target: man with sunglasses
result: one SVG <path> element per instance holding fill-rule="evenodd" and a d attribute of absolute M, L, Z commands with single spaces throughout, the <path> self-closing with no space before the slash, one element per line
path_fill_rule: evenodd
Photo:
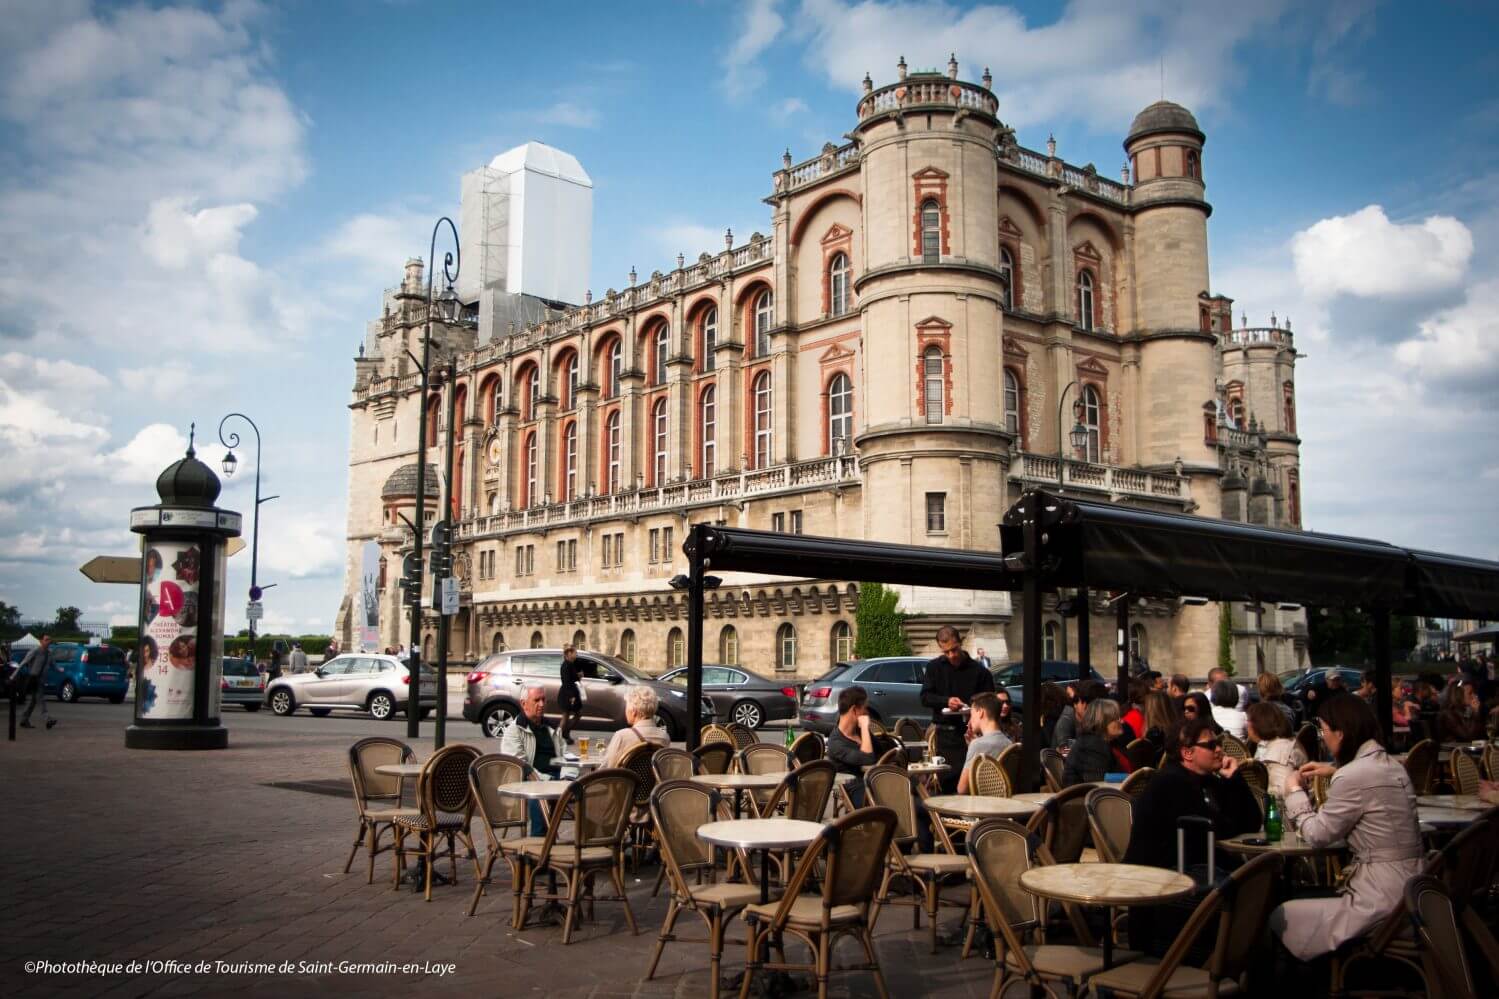
<path fill-rule="evenodd" d="M 959 776 L 956 768 L 966 755 L 965 735 L 970 720 L 964 709 L 970 706 L 975 695 L 995 691 L 994 680 L 990 671 L 980 665 L 963 650 L 961 638 L 956 629 L 950 626 L 942 626 L 935 635 L 941 653 L 927 663 L 921 694 L 921 703 L 932 710 L 932 722 L 937 728 L 937 754 L 944 757 L 951 769 L 939 779 L 945 794 L 955 793 Z"/>

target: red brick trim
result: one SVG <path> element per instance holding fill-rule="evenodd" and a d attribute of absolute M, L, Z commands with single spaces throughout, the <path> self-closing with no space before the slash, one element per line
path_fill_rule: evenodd
<path fill-rule="evenodd" d="M 913 174 L 913 256 L 919 259 L 923 256 L 922 233 L 922 208 L 927 201 L 935 200 L 939 208 L 940 230 L 940 253 L 945 256 L 950 254 L 950 218 L 947 194 L 949 174 L 933 167 L 927 167 Z"/>
<path fill-rule="evenodd" d="M 933 315 L 916 323 L 916 411 L 923 419 L 927 415 L 925 407 L 925 372 L 924 367 L 925 355 L 930 347 L 935 346 L 941 350 L 944 364 L 944 415 L 950 415 L 953 411 L 954 402 L 953 395 L 954 381 L 953 360 L 950 348 L 952 324 Z"/>
<path fill-rule="evenodd" d="M 854 399 L 852 393 L 855 381 L 853 371 L 854 351 L 834 345 L 819 358 L 821 391 L 820 395 L 821 411 L 821 454 L 831 456 L 830 419 L 830 388 L 832 380 L 840 373 L 849 378 L 851 394 L 849 415 L 851 428 L 854 415 Z"/>
<path fill-rule="evenodd" d="M 598 491 L 600 495 L 608 494 L 610 490 L 609 473 L 609 434 L 608 427 L 611 416 L 620 413 L 621 447 L 621 475 L 620 488 L 624 487 L 623 477 L 624 471 L 624 453 L 627 443 L 622 436 L 624 432 L 621 405 L 616 402 L 601 409 L 599 415 L 599 468 Z"/>
<path fill-rule="evenodd" d="M 645 483 L 649 488 L 659 488 L 667 483 L 655 481 L 656 452 L 655 447 L 655 419 L 658 402 L 665 407 L 667 423 L 668 453 L 668 466 L 670 458 L 670 423 L 671 417 L 668 393 L 663 385 L 652 390 L 643 399 L 643 411 L 646 422 L 644 437 L 646 446 L 642 449 L 646 458 Z"/>
<path fill-rule="evenodd" d="M 825 191 L 809 204 L 798 212 L 799 217 L 792 229 L 789 242 L 790 246 L 795 247 L 800 245 L 806 229 L 820 209 L 826 204 L 840 198 L 846 198 L 862 206 L 862 196 L 844 187 Z"/>
<path fill-rule="evenodd" d="M 556 488 L 555 496 L 560 500 L 564 502 L 568 500 L 566 485 L 567 470 L 566 466 L 567 434 L 569 429 L 577 426 L 577 418 L 569 418 L 561 424 L 557 438 L 558 444 L 557 463 L 558 461 Z M 583 492 L 582 482 L 574 482 L 574 498 Z M 580 462 L 575 469 L 580 477 L 583 470 L 581 463 L 581 449 L 576 455 Z"/>
<path fill-rule="evenodd" d="M 698 385 L 694 400 L 692 427 L 693 448 L 690 465 L 693 471 L 693 477 L 699 479 L 704 478 L 706 474 L 702 459 L 703 448 L 706 442 L 705 423 L 703 416 L 705 398 L 710 390 L 714 393 L 715 411 L 715 431 L 721 416 L 720 408 L 716 396 L 717 379 L 708 379 Z M 719 459 L 717 446 L 715 442 L 715 475 L 722 465 Z"/>

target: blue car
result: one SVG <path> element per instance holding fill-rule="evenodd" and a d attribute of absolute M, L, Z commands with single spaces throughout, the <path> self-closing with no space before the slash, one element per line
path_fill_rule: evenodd
<path fill-rule="evenodd" d="M 111 703 L 122 703 L 128 691 L 131 676 L 124 649 L 115 646 L 54 642 L 51 646 L 55 662 L 43 678 L 43 691 L 71 704 L 84 696 L 107 698 Z M 19 663 L 28 650 L 12 650 L 12 662 Z"/>

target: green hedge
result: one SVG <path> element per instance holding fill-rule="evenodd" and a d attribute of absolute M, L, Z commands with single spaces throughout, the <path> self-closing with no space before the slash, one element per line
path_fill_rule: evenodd
<path fill-rule="evenodd" d="M 274 642 L 283 641 L 289 651 L 293 643 L 300 643 L 304 652 L 309 656 L 320 656 L 325 653 L 332 636 L 325 635 L 257 635 L 255 641 L 255 658 L 269 660 Z M 249 646 L 249 637 L 235 636 L 226 636 L 224 643 L 225 656 L 244 656 Z"/>

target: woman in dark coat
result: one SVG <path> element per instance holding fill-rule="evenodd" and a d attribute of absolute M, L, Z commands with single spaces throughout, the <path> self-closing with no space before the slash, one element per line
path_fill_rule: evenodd
<path fill-rule="evenodd" d="M 1099 698 L 1089 703 L 1083 718 L 1083 729 L 1073 742 L 1065 762 L 1063 780 L 1064 786 L 1103 780 L 1107 773 L 1129 772 L 1132 768 L 1127 758 L 1109 744 L 1123 732 L 1118 703 L 1108 698 Z"/>

